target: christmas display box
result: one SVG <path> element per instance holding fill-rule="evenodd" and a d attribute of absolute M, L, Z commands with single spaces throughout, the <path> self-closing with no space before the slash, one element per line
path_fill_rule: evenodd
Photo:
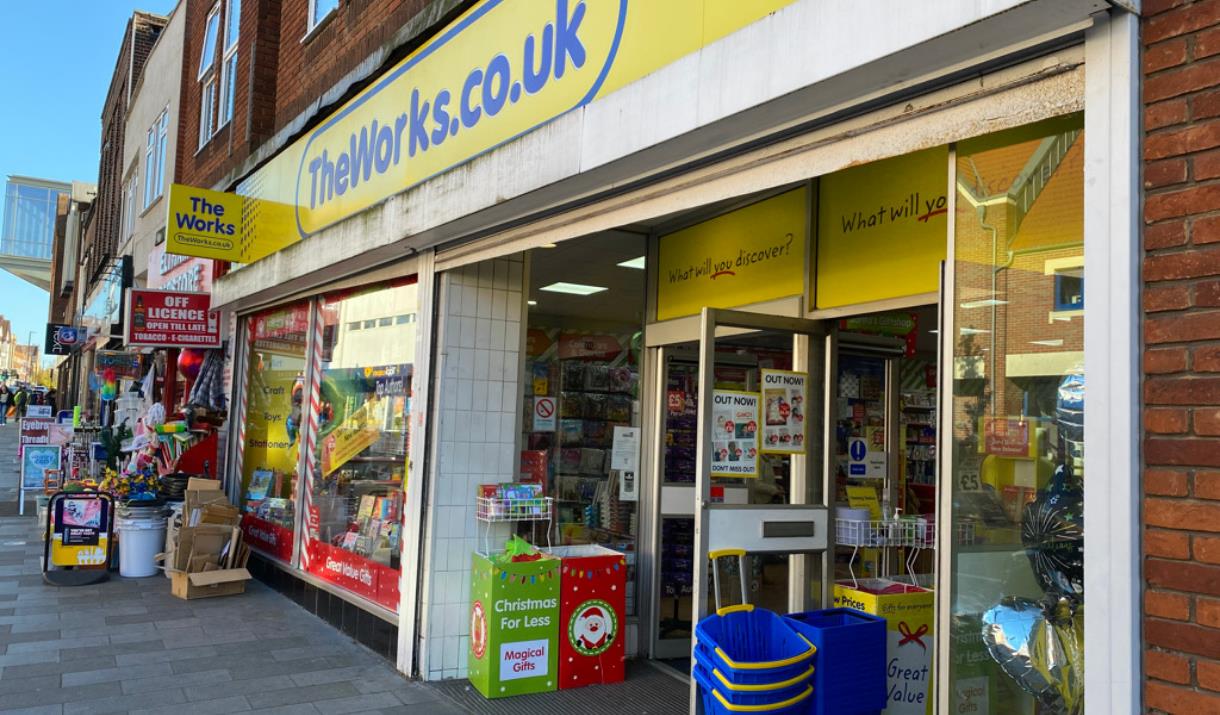
<path fill-rule="evenodd" d="M 885 618 L 887 622 L 886 668 L 887 672 L 886 715 L 931 715 L 932 708 L 933 647 L 934 643 L 933 626 L 935 604 L 934 591 L 892 580 L 877 578 L 836 583 L 834 587 L 833 606 L 851 608 Z"/>
<path fill-rule="evenodd" d="M 522 694 L 555 691 L 558 681 L 556 642 L 558 632 L 560 583 L 560 559 L 546 557 L 531 561 L 513 562 L 475 552 L 472 556 L 470 628 L 468 659 L 468 678 L 478 691 L 490 699 Z"/>
<path fill-rule="evenodd" d="M 564 689 L 619 682 L 624 680 L 626 561 L 622 553 L 595 545 L 556 547 L 548 553 L 560 558 L 561 590 L 559 621 L 559 687 Z"/>

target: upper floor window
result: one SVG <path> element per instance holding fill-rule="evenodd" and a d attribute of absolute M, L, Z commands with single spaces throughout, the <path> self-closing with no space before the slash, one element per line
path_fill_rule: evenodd
<path fill-rule="evenodd" d="M 198 78 L 202 79 L 205 73 L 212 69 L 215 63 L 220 17 L 220 2 L 210 10 L 205 23 L 205 32 L 198 74 Z"/>
<path fill-rule="evenodd" d="M 136 196 L 138 181 L 138 172 L 134 172 L 126 184 L 123 191 L 122 222 L 122 238 L 125 242 L 134 232 L 134 226 L 136 210 Z"/>
<path fill-rule="evenodd" d="M 216 111 L 217 99 L 217 50 L 219 38 L 221 2 L 217 2 L 209 12 L 206 21 L 198 75 L 201 84 L 200 97 L 199 145 L 202 148 L 214 134 L 218 126 Z"/>
<path fill-rule="evenodd" d="M 227 0 L 227 5 L 225 13 L 225 36 L 221 70 L 220 93 L 220 117 L 217 123 L 219 127 L 226 124 L 233 118 L 233 108 L 237 79 L 238 45 L 240 26 L 241 0 Z"/>
<path fill-rule="evenodd" d="M 308 31 L 312 31 L 324 19 L 332 12 L 337 9 L 340 0 L 309 0 L 310 4 L 309 21 Z"/>
<path fill-rule="evenodd" d="M 145 178 L 142 209 L 147 209 L 154 201 L 162 195 L 164 186 L 168 128 L 168 108 L 161 113 L 148 130 L 146 144 L 145 169 Z"/>

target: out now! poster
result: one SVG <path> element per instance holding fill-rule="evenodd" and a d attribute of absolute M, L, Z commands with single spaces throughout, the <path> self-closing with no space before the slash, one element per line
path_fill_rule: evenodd
<path fill-rule="evenodd" d="M 806 408 L 808 393 L 808 373 L 781 370 L 763 369 L 762 374 L 763 418 L 761 453 L 784 454 L 806 454 Z"/>
<path fill-rule="evenodd" d="M 711 475 L 718 477 L 754 478 L 758 476 L 758 468 L 760 408 L 760 393 L 715 390 L 713 396 L 713 431 L 710 441 L 713 449 Z"/>

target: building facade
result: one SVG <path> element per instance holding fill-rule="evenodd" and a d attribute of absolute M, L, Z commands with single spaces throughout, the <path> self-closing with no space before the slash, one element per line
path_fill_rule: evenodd
<path fill-rule="evenodd" d="M 794 546 L 766 550 L 755 597 L 782 610 L 829 604 L 829 581 L 881 576 L 933 586 L 928 691 L 938 712 L 1037 712 L 1030 686 L 1001 671 L 983 629 L 1007 608 L 1067 604 L 1066 649 L 1089 655 L 1052 699 L 1069 710 L 1086 691 L 1086 712 L 1210 712 L 1220 706 L 1220 624 L 1213 517 L 1218 458 L 1216 211 L 1219 21 L 1214 1 L 946 3 L 933 15 L 899 2 L 854 6 L 783 0 L 729 9 L 696 0 L 659 7 L 593 2 L 332 2 L 296 0 L 184 0 L 178 139 L 185 150 L 167 160 L 181 183 L 237 194 L 259 212 L 241 230 L 250 248 L 211 289 L 231 328 L 234 424 L 224 463 L 262 577 L 423 679 L 463 678 L 478 659 L 470 555 L 509 533 L 477 506 L 483 484 L 538 481 L 558 504 L 545 534 L 565 544 L 600 544 L 625 552 L 629 575 L 621 632 L 631 656 L 664 659 L 686 655 L 707 575 L 703 565 L 719 516 L 709 503 L 852 509 L 847 488 L 873 487 L 886 512 L 935 515 L 935 549 L 923 542 L 906 575 L 860 560 L 849 536 L 819 562 Z M 764 369 L 806 374 L 809 451 L 759 459 L 748 479 L 709 479 L 742 462 L 743 434 L 715 441 L 700 408 L 722 386 L 757 394 Z M 641 431 L 633 469 L 613 466 L 614 426 Z M 1033 517 L 1060 527 L 1069 558 L 1045 561 Z M 139 152 L 127 152 L 125 185 L 141 186 Z"/>

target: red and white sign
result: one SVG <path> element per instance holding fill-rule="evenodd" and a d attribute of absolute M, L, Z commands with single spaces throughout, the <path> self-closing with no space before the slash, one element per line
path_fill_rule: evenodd
<path fill-rule="evenodd" d="M 984 418 L 984 451 L 988 454 L 1002 457 L 1032 459 L 1031 426 L 1029 421 L 1020 419 Z"/>
<path fill-rule="evenodd" d="M 130 289 L 126 325 L 126 342 L 130 346 L 197 348 L 215 348 L 221 345 L 218 314 L 210 309 L 210 293 L 179 292 L 139 289 Z"/>
<path fill-rule="evenodd" d="M 536 397 L 534 406 L 533 427 L 533 431 L 538 432 L 552 432 L 556 431 L 557 418 L 556 417 L 556 401 L 554 397 Z"/>

